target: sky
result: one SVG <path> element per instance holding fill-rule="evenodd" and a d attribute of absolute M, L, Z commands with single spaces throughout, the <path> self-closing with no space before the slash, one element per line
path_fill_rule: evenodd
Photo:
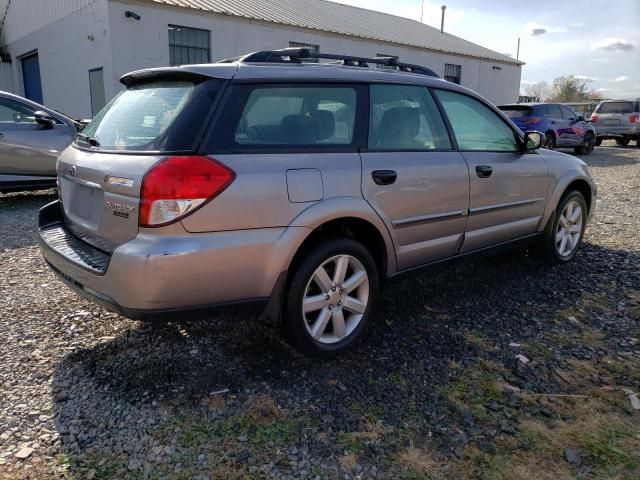
<path fill-rule="evenodd" d="M 640 0 L 532 0 L 528 1 L 512 0 L 425 0 L 423 22 L 431 26 L 440 27 L 441 5 L 446 4 L 445 31 L 501 53 L 516 57 L 517 39 L 521 37 L 520 60 L 524 61 L 521 90 L 525 89 L 528 84 L 543 81 L 551 82 L 557 77 L 573 75 L 584 80 L 589 88 L 597 91 L 607 98 L 640 98 Z M 418 0 L 337 0 L 339 2 L 420 20 L 422 2 Z"/>

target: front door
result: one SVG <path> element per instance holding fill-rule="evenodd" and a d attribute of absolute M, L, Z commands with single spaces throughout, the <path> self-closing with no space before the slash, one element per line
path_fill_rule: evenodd
<path fill-rule="evenodd" d="M 442 104 L 454 132 L 459 149 L 469 165 L 470 179 L 470 199 L 469 214 L 461 254 L 529 235 L 536 232 L 545 209 L 548 184 L 546 163 L 540 155 L 521 151 L 520 143 L 516 139 L 516 133 L 491 108 L 475 98 L 459 93 L 443 90 L 436 90 L 436 94 Z"/>
<path fill-rule="evenodd" d="M 461 154 L 455 151 L 435 102 L 427 88 L 418 86 L 376 84 L 370 86 L 370 114 L 368 148 L 362 151 L 362 191 L 365 198 L 385 222 L 395 244 L 398 268 L 402 270 L 455 255 L 464 232 L 469 200 L 469 173 L 467 164 Z"/>
<path fill-rule="evenodd" d="M 25 97 L 37 103 L 43 104 L 43 98 L 41 81 L 38 52 L 37 52 L 24 57 L 21 59 Z"/>
<path fill-rule="evenodd" d="M 583 141 L 584 133 L 584 122 L 577 120 L 577 116 L 574 111 L 570 108 L 566 106 L 562 105 L 561 109 L 564 121 L 568 123 L 567 134 L 567 138 L 568 142 L 572 145 L 581 145 Z"/>
<path fill-rule="evenodd" d="M 50 129 L 44 129 L 35 122 L 35 111 L 31 106 L 8 97 L 0 97 L 0 174 L 15 175 L 55 176 L 57 155 L 71 142 L 74 132 L 71 126 L 59 121 Z"/>

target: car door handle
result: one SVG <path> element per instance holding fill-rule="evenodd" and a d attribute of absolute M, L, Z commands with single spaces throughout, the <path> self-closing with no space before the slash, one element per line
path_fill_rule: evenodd
<path fill-rule="evenodd" d="M 487 178 L 491 176 L 493 172 L 493 170 L 491 166 L 487 165 L 480 165 L 476 166 L 476 172 L 479 178 Z"/>
<path fill-rule="evenodd" d="M 392 170 L 377 170 L 372 172 L 372 177 L 374 181 L 377 185 L 388 185 L 392 184 L 396 181 L 397 177 L 397 172 Z"/>

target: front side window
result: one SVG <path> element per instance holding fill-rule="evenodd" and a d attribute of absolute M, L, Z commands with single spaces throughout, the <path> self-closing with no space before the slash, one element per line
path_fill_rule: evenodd
<path fill-rule="evenodd" d="M 211 61 L 210 42 L 210 32 L 206 30 L 174 25 L 168 25 L 169 39 L 170 66 L 208 63 Z"/>
<path fill-rule="evenodd" d="M 451 125 L 460 150 L 467 151 L 500 151 L 511 152 L 518 151 L 519 147 L 513 131 L 493 110 L 479 101 L 469 96 L 446 90 L 436 90 L 436 94 L 443 107 Z"/>
<path fill-rule="evenodd" d="M 562 114 L 564 119 L 567 120 L 574 120 L 576 119 L 576 115 L 573 111 L 573 110 L 565 106 L 561 106 Z"/>
<path fill-rule="evenodd" d="M 452 148 L 446 129 L 435 102 L 426 88 L 418 86 L 375 84 L 370 86 L 370 119 L 368 149 L 389 150 L 444 150 Z"/>
<path fill-rule="evenodd" d="M 29 124 L 35 124 L 35 110 L 28 106 L 20 102 L 7 98 L 0 98 L 0 122 L 4 123 Z"/>
<path fill-rule="evenodd" d="M 192 151 L 202 128 L 202 120 L 206 117 L 221 86 L 222 81 L 212 79 L 198 83 L 187 80 L 157 80 L 133 85 L 118 95 L 102 109 L 76 139 L 76 143 L 81 146 L 90 146 L 102 150 L 147 151 Z"/>
<path fill-rule="evenodd" d="M 237 145 L 278 145 L 282 146 L 295 145 L 315 146 L 322 145 L 350 145 L 353 141 L 356 110 L 356 90 L 352 87 L 288 86 L 290 87 L 269 86 L 267 87 L 238 87 L 239 97 L 247 96 L 244 107 L 235 127 L 234 140 Z"/>

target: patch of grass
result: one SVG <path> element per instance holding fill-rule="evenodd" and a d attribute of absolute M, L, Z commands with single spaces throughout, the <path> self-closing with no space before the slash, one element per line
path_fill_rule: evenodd
<path fill-rule="evenodd" d="M 336 439 L 336 442 L 339 448 L 352 454 L 356 454 L 360 451 L 362 446 L 359 438 L 352 432 L 339 432 Z"/>
<path fill-rule="evenodd" d="M 178 444 L 185 449 L 196 449 L 208 441 L 215 436 L 216 429 L 214 423 L 206 416 L 203 418 L 190 418 L 183 421 L 182 426 L 178 435 Z"/>
<path fill-rule="evenodd" d="M 398 453 L 395 457 L 395 461 L 400 471 L 399 478 L 403 480 L 426 480 L 440 477 L 444 466 L 442 459 L 437 458 L 430 452 L 424 449 L 416 448 L 411 446 Z"/>
<path fill-rule="evenodd" d="M 531 341 L 523 342 L 522 349 L 530 356 L 532 360 L 539 359 L 541 358 L 547 361 L 551 361 L 555 359 L 555 355 L 546 346 L 539 343 Z"/>
<path fill-rule="evenodd" d="M 472 345 L 477 349 L 481 351 L 485 351 L 494 352 L 498 350 L 497 346 L 492 340 L 489 336 L 480 331 L 476 330 L 464 332 L 464 337 L 468 344 Z"/>
<path fill-rule="evenodd" d="M 293 440 L 298 429 L 298 427 L 294 421 L 290 419 L 277 420 L 273 425 L 266 426 L 260 425 L 251 439 L 251 443 L 258 444 L 266 443 L 272 440 L 275 444 L 282 445 L 288 445 Z"/>
<path fill-rule="evenodd" d="M 581 448 L 589 459 L 597 466 L 607 468 L 618 466 L 628 466 L 633 464 L 631 454 L 624 449 L 622 445 L 623 440 L 631 436 L 631 432 L 623 425 L 614 423 L 610 424 L 602 425 L 593 431 L 586 434 L 580 440 Z"/>
<path fill-rule="evenodd" d="M 469 404 L 473 405 L 482 404 L 498 400 L 502 396 L 497 379 L 496 371 L 485 366 L 482 368 L 470 368 L 464 372 L 464 378 L 448 384 L 441 391 L 447 398 L 457 404 Z M 491 363 L 485 361 L 486 365 Z"/>
<path fill-rule="evenodd" d="M 486 455 L 483 460 L 480 466 L 479 478 L 482 480 L 503 480 L 507 479 L 505 472 L 508 462 L 504 457 L 497 455 Z"/>

